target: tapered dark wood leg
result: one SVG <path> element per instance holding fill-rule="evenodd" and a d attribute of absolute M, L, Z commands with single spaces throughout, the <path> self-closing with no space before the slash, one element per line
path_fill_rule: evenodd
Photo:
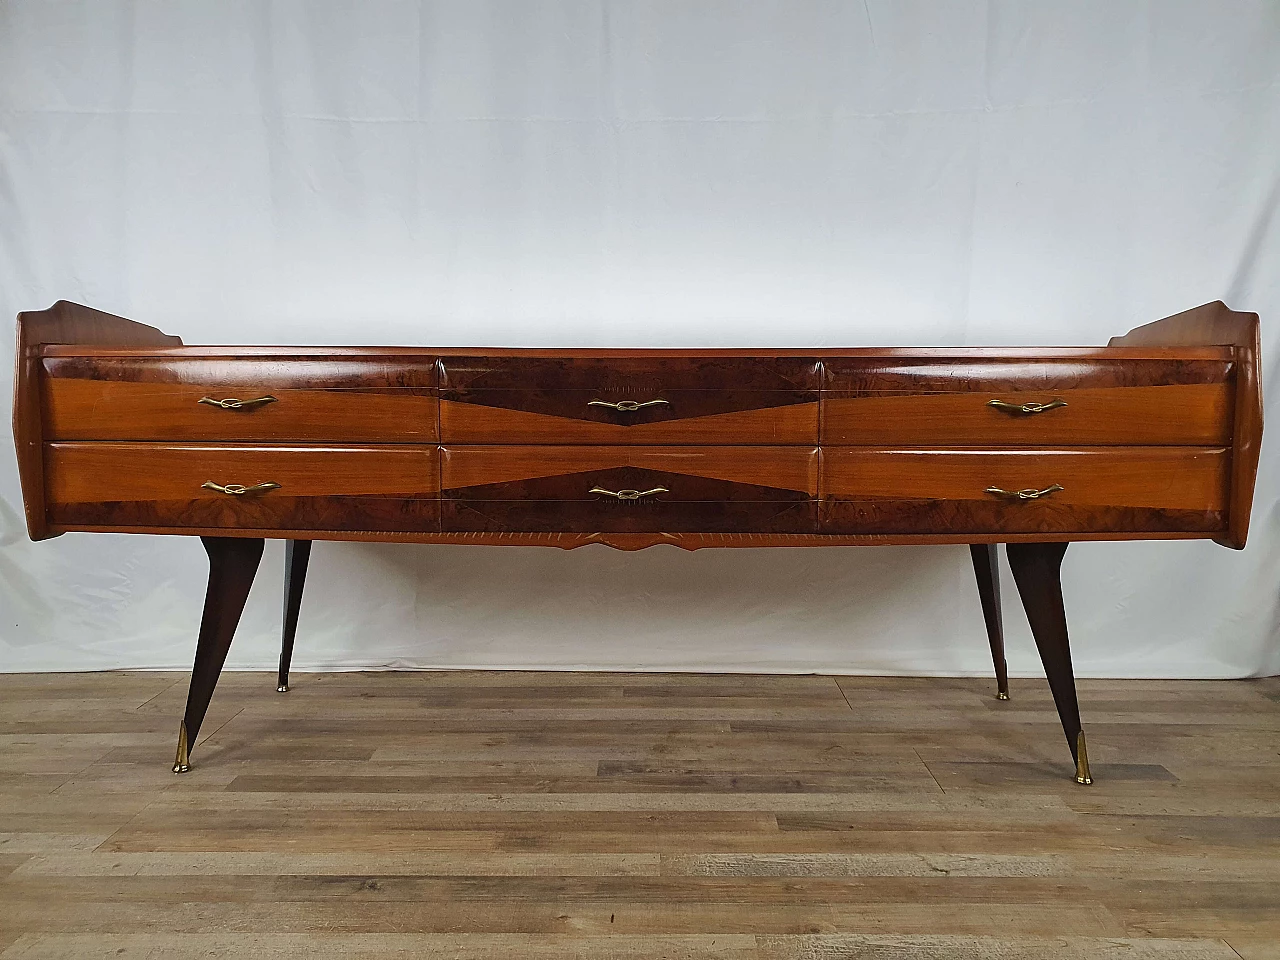
<path fill-rule="evenodd" d="M 289 692 L 289 675 L 298 619 L 312 542 L 305 540 L 288 540 L 285 549 L 285 589 L 283 619 L 282 644 L 278 675 L 278 692 Z"/>
<path fill-rule="evenodd" d="M 1004 644 L 999 577 L 997 544 L 973 544 L 970 548 L 997 680 L 998 700 L 1009 700 L 1008 678 Z"/>
<path fill-rule="evenodd" d="M 1085 739 L 1081 724 L 1070 651 L 1060 576 L 1061 563 L 1067 549 L 1068 543 L 1009 543 L 1005 549 L 1046 673 L 1047 678 L 1076 766 L 1076 781 L 1086 784 L 1091 782 Z"/>
<path fill-rule="evenodd" d="M 201 537 L 210 561 L 209 579 L 186 708 L 180 731 L 173 771 L 180 774 L 190 769 L 189 759 L 225 660 L 263 553 L 263 539 L 212 537 Z"/>

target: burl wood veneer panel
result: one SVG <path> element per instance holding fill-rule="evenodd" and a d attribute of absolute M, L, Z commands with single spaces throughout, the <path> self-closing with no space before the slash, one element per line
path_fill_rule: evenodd
<path fill-rule="evenodd" d="M 324 359 L 160 357 L 132 358 L 45 357 L 45 401 L 49 438 L 59 440 L 235 441 L 428 442 L 437 439 L 436 369 L 433 358 L 339 358 Z M 232 410 L 200 401 L 205 399 L 253 401 L 268 396 L 272 401 Z"/>
<path fill-rule="evenodd" d="M 1094 532 L 1216 532 L 1225 529 L 1231 454 L 1224 448 L 1103 447 L 1068 450 L 1005 450 L 997 451 L 902 449 L 884 450 L 832 447 L 823 451 L 821 531 L 834 534 L 965 533 L 1042 533 L 1048 535 Z M 1062 487 L 1035 499 L 1020 499 L 987 492 L 991 486 L 1005 491 L 1046 490 L 1054 485 Z"/>
<path fill-rule="evenodd" d="M 686 533 L 690 532 L 816 533 L 817 448 L 785 447 L 575 447 L 466 446 L 442 448 L 442 531 Z M 644 492 L 642 496 L 623 499 L 592 490 Z"/>
<path fill-rule="evenodd" d="M 443 442 L 629 444 L 672 443 L 721 444 L 812 444 L 817 442 L 820 366 L 815 359 L 759 357 L 672 358 L 668 357 L 600 358 L 444 357 L 441 361 L 441 431 Z"/>
<path fill-rule="evenodd" d="M 119 443 L 55 443 L 47 445 L 46 462 L 51 518 L 57 526 L 125 526 L 297 530 L 315 529 L 435 531 L 438 527 L 438 447 L 421 445 L 303 447 L 186 445 Z M 279 488 L 234 496 L 203 487 L 207 481 L 222 485 L 275 483 Z"/>

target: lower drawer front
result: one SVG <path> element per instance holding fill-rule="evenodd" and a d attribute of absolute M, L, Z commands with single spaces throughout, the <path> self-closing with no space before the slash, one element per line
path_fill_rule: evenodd
<path fill-rule="evenodd" d="M 433 531 L 438 528 L 439 453 L 434 445 L 300 447 L 187 445 L 133 443 L 54 443 L 46 446 L 47 488 L 52 523 L 61 527 L 136 526 L 286 530 L 370 530 Z"/>
<path fill-rule="evenodd" d="M 442 530 L 453 532 L 670 532 L 815 533 L 818 449 L 789 447 L 499 446 L 447 446 L 442 449 Z"/>
<path fill-rule="evenodd" d="M 850 534 L 1165 532 L 1213 532 L 1225 529 L 1230 457 L 1224 448 L 1119 447 L 1073 450 L 1016 450 L 986 451 L 896 450 L 834 447 L 824 449 L 820 530 L 825 533 Z"/>

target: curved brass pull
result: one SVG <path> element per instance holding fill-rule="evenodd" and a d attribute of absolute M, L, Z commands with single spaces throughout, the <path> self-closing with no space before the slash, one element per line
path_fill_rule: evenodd
<path fill-rule="evenodd" d="M 234 484 L 221 485 L 211 481 L 207 481 L 200 486 L 204 489 L 208 489 L 235 496 L 260 493 L 281 488 L 280 483 L 270 482 L 264 482 L 249 486 Z"/>
<path fill-rule="evenodd" d="M 1041 490 L 1030 488 L 1014 491 L 1009 491 L 994 486 L 986 488 L 986 493 L 1005 498 L 1023 500 L 1034 500 L 1066 489 L 1059 484 L 1055 483 Z"/>
<path fill-rule="evenodd" d="M 611 491 L 595 485 L 587 492 L 595 494 L 601 494 L 611 496 L 621 500 L 637 500 L 655 494 L 669 492 L 668 488 L 660 486 L 643 491 L 632 489 L 625 489 L 618 491 Z"/>
<path fill-rule="evenodd" d="M 1040 413 L 1068 405 L 1062 398 L 1056 398 L 1046 403 L 1030 402 L 1019 404 L 996 399 L 988 400 L 988 405 L 1009 413 L 1017 415 L 1031 415 Z"/>
<path fill-rule="evenodd" d="M 250 410 L 269 403 L 277 402 L 277 398 L 269 395 L 253 399 L 243 400 L 236 398 L 228 398 L 219 400 L 205 396 L 196 402 L 206 404 L 228 410 Z"/>
<path fill-rule="evenodd" d="M 660 398 L 641 402 L 627 400 L 612 402 L 595 399 L 588 402 L 587 406 L 601 406 L 621 412 L 634 412 L 644 408 L 656 405 L 668 405 L 669 401 Z"/>

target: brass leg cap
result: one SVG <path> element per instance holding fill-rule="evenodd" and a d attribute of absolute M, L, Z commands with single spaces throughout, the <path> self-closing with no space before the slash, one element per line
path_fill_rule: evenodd
<path fill-rule="evenodd" d="M 1078 734 L 1077 741 L 1076 772 L 1076 782 L 1083 785 L 1089 785 L 1093 782 L 1091 777 L 1084 732 L 1082 731 Z"/>
<path fill-rule="evenodd" d="M 1007 691 L 999 691 L 997 695 L 997 699 L 1001 701 L 1007 701 L 1010 699 L 1009 695 Z"/>
<path fill-rule="evenodd" d="M 277 692 L 281 693 L 285 693 L 289 692 L 289 688 L 288 684 L 280 684 L 277 688 Z"/>
<path fill-rule="evenodd" d="M 178 774 L 190 771 L 187 729 L 183 720 L 180 727 L 180 731 L 175 759 L 172 769 L 173 773 Z"/>

